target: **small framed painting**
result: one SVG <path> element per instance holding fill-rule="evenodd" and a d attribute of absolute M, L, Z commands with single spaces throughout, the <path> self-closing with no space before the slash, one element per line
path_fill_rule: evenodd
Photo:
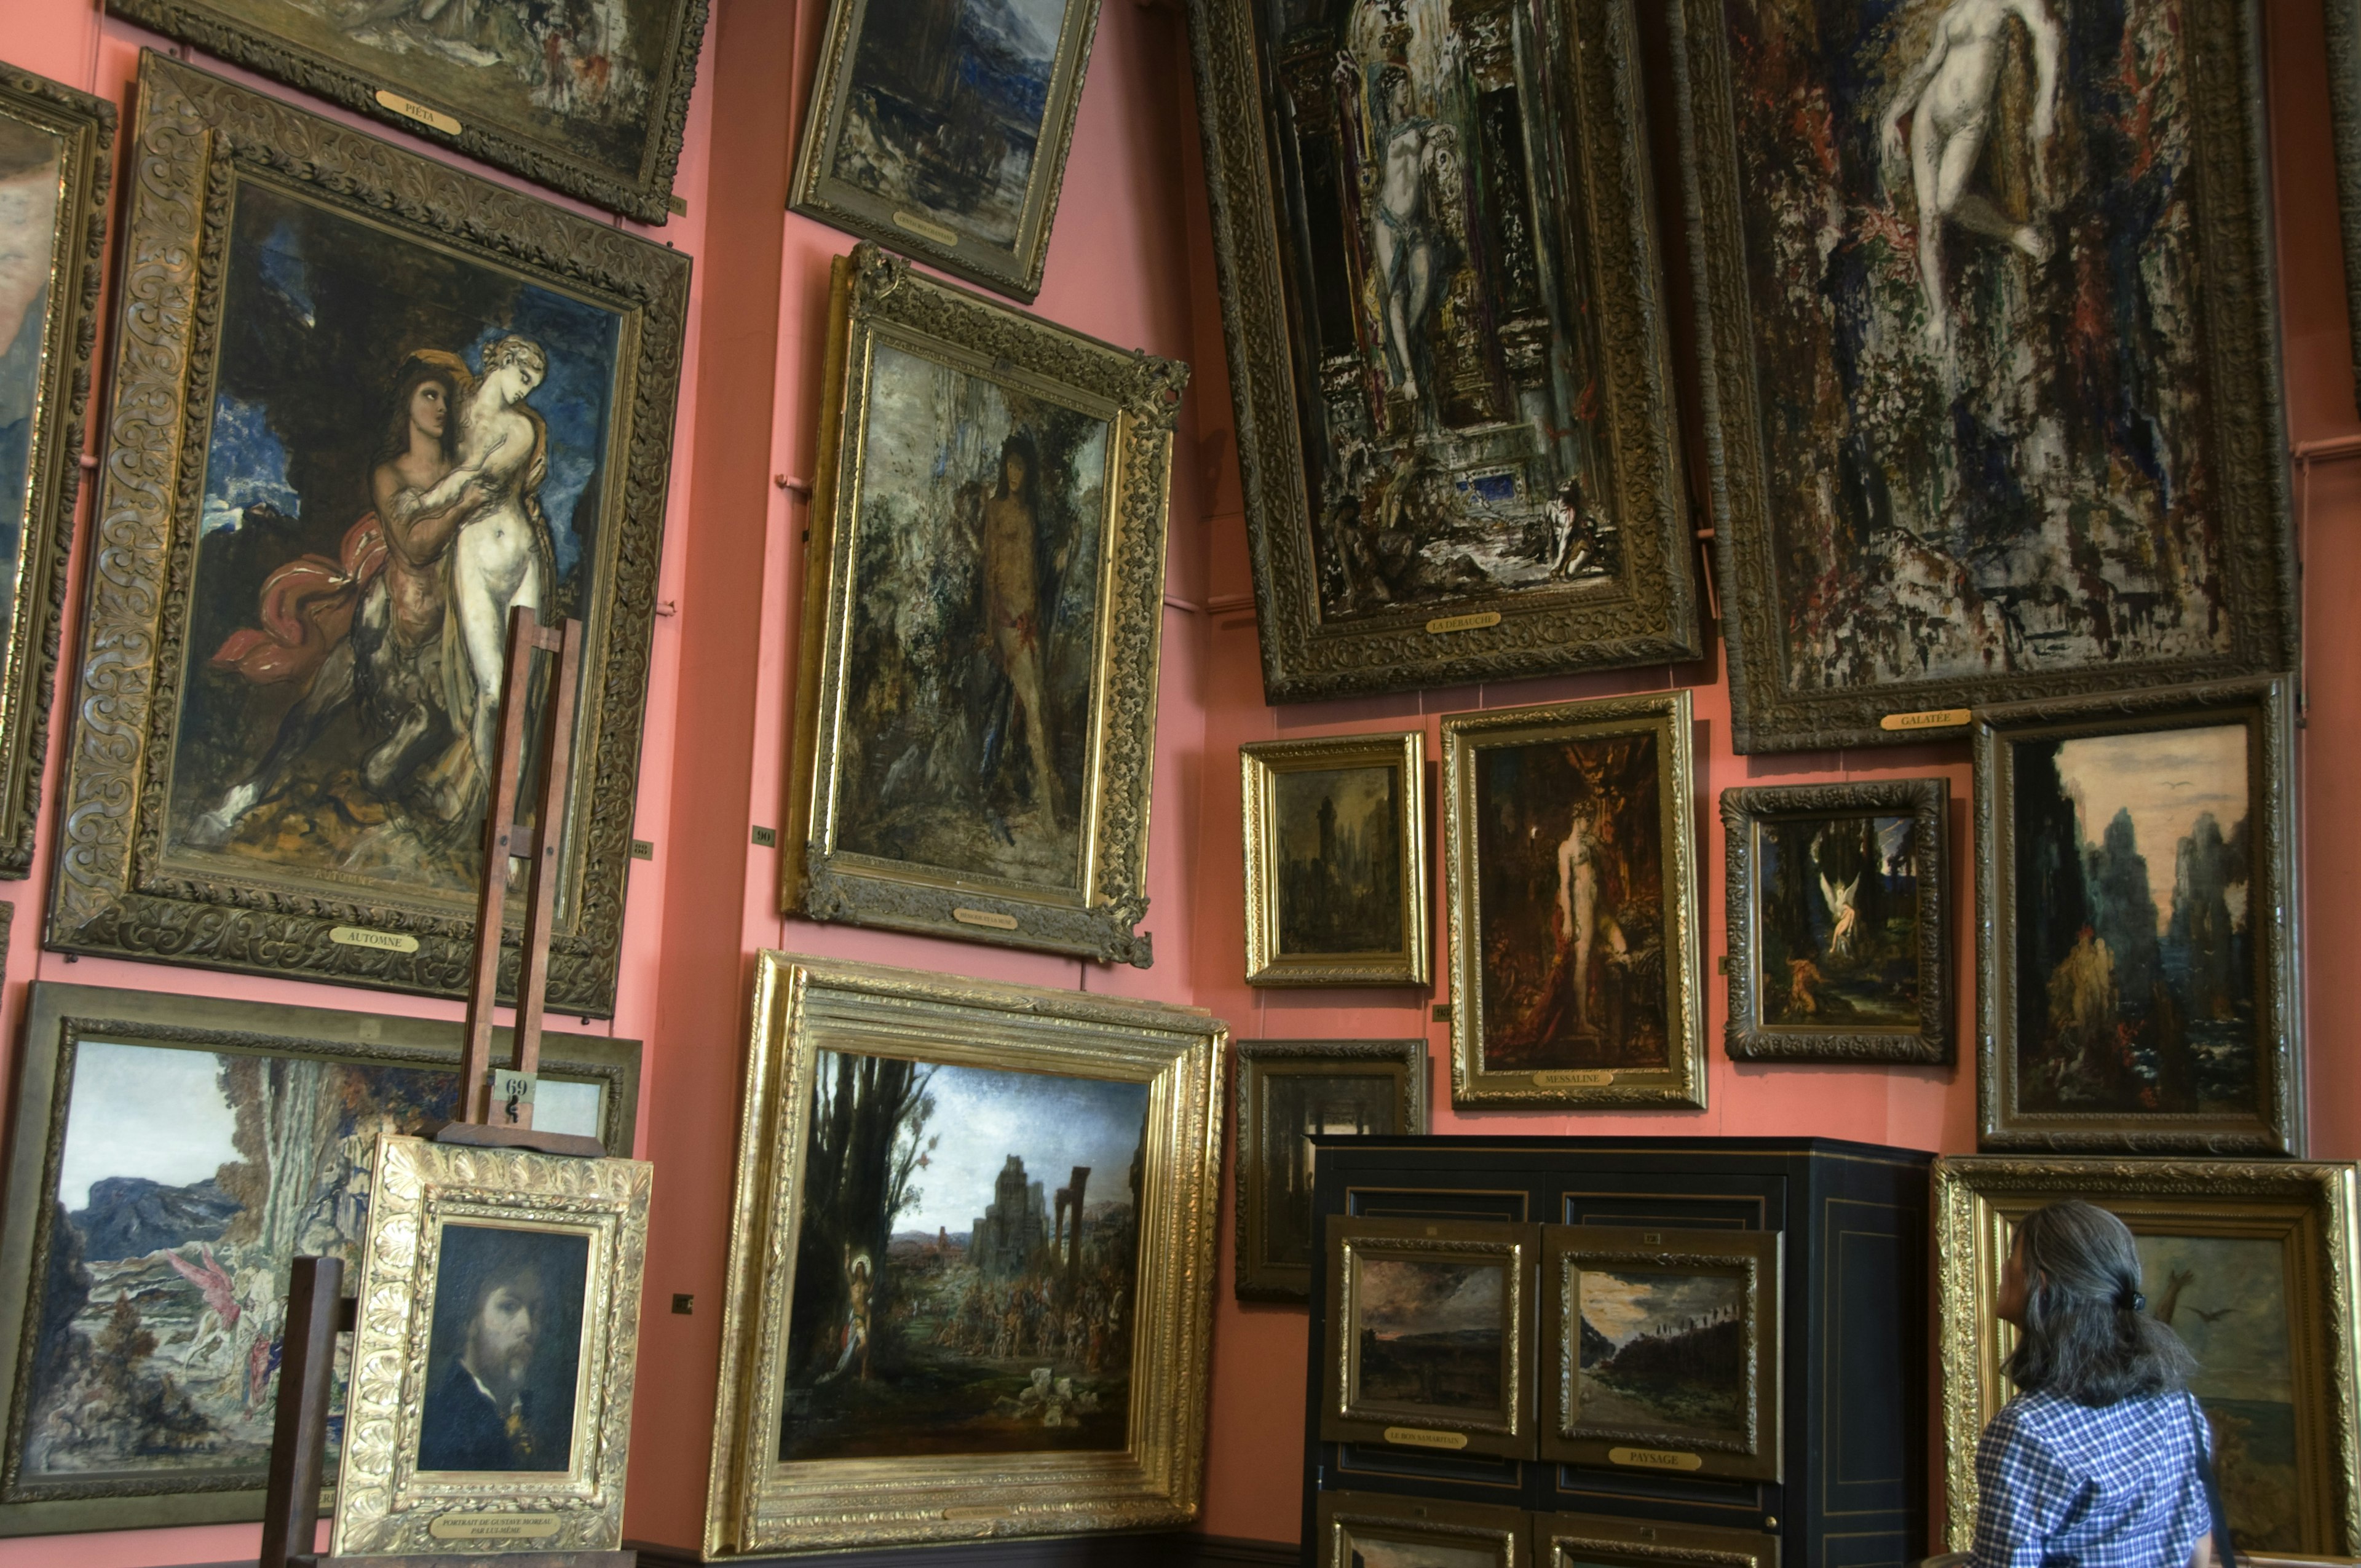
<path fill-rule="evenodd" d="M 1722 792 L 1730 1000 L 1725 1048 L 1734 1059 L 1948 1064 L 1953 1057 L 1948 840 L 1949 781 L 1929 778 L 1840 784 L 1730 788 Z"/>
<path fill-rule="evenodd" d="M 1323 1371 L 1322 1439 L 1531 1458 L 1534 1452 L 1532 1354 L 1534 1282 L 1539 1253 L 1539 1227 L 1492 1223 L 1376 1220 L 1331 1215 L 1326 1233 L 1330 1363 Z"/>
<path fill-rule="evenodd" d="M 620 1546 L 653 1165 L 644 1161 L 572 1158 L 522 1150 L 463 1147 L 384 1133 L 375 1146 L 368 1234 L 362 1248 L 331 1554 L 355 1557 L 517 1550 L 556 1552 L 616 1551 Z"/>
<path fill-rule="evenodd" d="M 1262 742 L 1241 746 L 1246 911 L 1246 980 L 1256 985 L 1425 985 L 1429 981 L 1423 734 L 1410 733 Z"/>
<path fill-rule="evenodd" d="M 1427 1130 L 1427 1045 L 1422 1037 L 1395 1040 L 1255 1040 L 1239 1042 L 1235 1124 L 1237 1152 L 1236 1295 L 1240 1299 L 1306 1300 L 1319 1250 L 1312 1209 L 1312 1136 L 1323 1135 L 1423 1135 Z"/>
<path fill-rule="evenodd" d="M 833 0 L 792 181 L 791 210 L 891 247 L 1029 304 L 1038 292 L 1099 8 L 1099 0 L 992 0 L 984 5 L 942 0 Z"/>
<path fill-rule="evenodd" d="M 1777 1536 L 1703 1526 L 1666 1524 L 1591 1515 L 1560 1514 L 1535 1517 L 1535 1568 L 1779 1568 L 1780 1555 Z"/>
<path fill-rule="evenodd" d="M 1781 1236 L 1776 1233 L 1552 1225 L 1543 1230 L 1543 1340 L 1548 1357 L 1541 1456 L 1574 1464 L 1776 1482 L 1781 1478 Z"/>
<path fill-rule="evenodd" d="M 1514 1508 L 1415 1497 L 1347 1492 L 1322 1492 L 1317 1504 L 1314 1568 L 1525 1568 L 1532 1563 L 1529 1516 Z"/>
<path fill-rule="evenodd" d="M 1450 716 L 1442 721 L 1445 857 L 1453 958 L 1453 1100 L 1457 1105 L 1704 1106 L 1706 1099 L 1693 823 L 1690 694 L 1683 691 Z"/>
<path fill-rule="evenodd" d="M 2291 716 L 2283 679 L 2223 682 L 2116 697 L 1994 706 L 1977 714 L 1976 783 L 1980 1143 L 1985 1148 L 2301 1155 L 2304 1132 L 2292 938 Z"/>

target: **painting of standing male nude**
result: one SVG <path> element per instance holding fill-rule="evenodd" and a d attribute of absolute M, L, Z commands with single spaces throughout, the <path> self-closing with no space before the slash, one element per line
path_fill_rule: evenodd
<path fill-rule="evenodd" d="M 1734 744 L 1741 752 L 1890 743 L 1918 731 L 1883 721 L 1980 705 L 2257 674 L 2293 666 L 2296 622 L 2255 3 L 2232 0 L 1678 0 L 1673 24 L 1694 233 L 1723 602 L 1730 605 Z"/>

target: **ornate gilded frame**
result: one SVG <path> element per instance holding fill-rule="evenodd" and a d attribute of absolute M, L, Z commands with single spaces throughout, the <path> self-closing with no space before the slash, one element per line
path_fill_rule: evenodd
<path fill-rule="evenodd" d="M 1955 1053 L 1950 894 L 1949 780 L 1938 777 L 1816 785 L 1733 787 L 1723 790 L 1719 806 L 1725 831 L 1725 909 L 1728 959 L 1728 1007 L 1724 1048 L 1732 1059 L 1950 1065 Z M 1917 890 L 1919 1018 L 1916 1027 L 1872 1029 L 1765 1025 L 1760 976 L 1761 905 L 1758 829 L 1766 819 L 1783 815 L 1817 818 L 1906 814 L 1915 820 L 1911 863 Z"/>
<path fill-rule="evenodd" d="M 1978 996 L 1979 1146 L 1988 1150 L 2210 1154 L 2217 1157 L 2304 1154 L 2305 1133 L 2300 991 L 2296 983 L 2291 700 L 2287 681 L 2265 677 L 2119 696 L 1994 706 L 1977 712 L 1974 746 Z M 2015 948 L 2017 929 L 2014 744 L 2020 740 L 2243 722 L 2248 732 L 2249 868 L 2248 929 L 2254 938 L 2257 1110 L 2253 1115 L 2028 1112 L 2018 1109 Z"/>
<path fill-rule="evenodd" d="M 2299 662 L 2300 607 L 2288 484 L 2257 0 L 2196 0 L 2176 36 L 2188 42 L 2191 124 L 2207 128 L 2191 138 L 2201 246 L 2207 270 L 2203 299 L 2221 519 L 2235 625 L 2234 652 L 2210 660 L 2086 664 L 2060 672 L 2025 671 L 1850 688 L 1791 688 L 1786 678 L 1785 618 L 1776 590 L 1766 422 L 1741 214 L 1747 193 L 1740 173 L 1732 105 L 1737 93 L 1721 0 L 1669 0 L 1673 68 L 1699 334 L 1700 387 L 1731 701 L 1731 746 L 1741 753 L 1905 743 L 1966 722 L 1959 710 L 2003 700 L 2060 697 L 2290 669 Z"/>
<path fill-rule="evenodd" d="M 1301 306 L 1285 273 L 1280 226 L 1300 223 L 1278 186 L 1269 126 L 1278 123 L 1276 65 L 1257 38 L 1251 0 L 1190 0 L 1190 34 L 1268 700 L 1279 703 L 1693 659 L 1702 655 L 1691 532 L 1676 433 L 1675 399 L 1656 232 L 1634 0 L 1575 0 L 1564 8 L 1573 58 L 1550 61 L 1577 104 L 1582 166 L 1565 174 L 1590 214 L 1592 311 L 1601 324 L 1603 422 L 1628 553 L 1623 590 L 1600 598 L 1541 587 L 1452 601 L 1441 615 L 1413 608 L 1347 624 L 1323 624 L 1319 603 L 1301 405 L 1320 394 L 1300 388 L 1290 338 Z"/>
<path fill-rule="evenodd" d="M 2293 1387 L 2298 1393 L 2297 1464 L 2307 1552 L 2361 1555 L 2361 1396 L 2356 1396 L 2356 1331 L 2361 1331 L 2361 1298 L 2356 1294 L 2356 1253 L 2361 1253 L 2356 1168 L 2347 1163 L 1973 1157 L 1947 1157 L 1935 1163 L 1933 1198 L 1937 1237 L 1949 1545 L 1965 1552 L 1973 1541 L 1978 1492 L 1974 1462 L 1977 1437 L 2008 1396 L 2001 1364 L 2015 1344 L 2015 1331 L 1993 1313 L 2017 1221 L 2036 1207 L 2074 1197 L 2092 1201 L 2119 1215 L 2136 1233 L 2278 1238 L 2284 1244 Z"/>
<path fill-rule="evenodd" d="M 675 0 L 652 77 L 648 143 L 638 170 L 628 174 L 521 129 L 486 123 L 460 104 L 439 101 L 423 83 L 374 77 L 203 0 L 105 0 L 108 13 L 459 153 L 651 225 L 663 225 L 672 214 L 673 186 L 706 27 L 708 0 Z"/>
<path fill-rule="evenodd" d="M 1512 1508 L 1369 1493 L 1323 1491 L 1317 1497 L 1316 1534 L 1312 1568 L 1354 1568 L 1364 1560 L 1356 1541 L 1363 1536 L 1462 1552 L 1489 1552 L 1493 1568 L 1529 1568 L 1532 1563 L 1531 1517 Z"/>
<path fill-rule="evenodd" d="M 1675 691 L 1448 716 L 1442 722 L 1444 854 L 1452 955 L 1453 1102 L 1461 1106 L 1604 1108 L 1667 1106 L 1703 1109 L 1707 1101 L 1693 800 L 1692 701 L 1689 691 Z M 1481 966 L 1483 955 L 1475 767 L 1477 752 L 1494 747 L 1612 737 L 1642 730 L 1658 739 L 1668 1062 L 1666 1068 L 1506 1073 L 1485 1066 Z"/>
<path fill-rule="evenodd" d="M 1196 1518 L 1202 1497 L 1225 1026 L 1200 1010 L 763 951 L 757 960 L 722 1331 L 722 1363 L 702 1549 L 708 1558 L 1183 1525 Z M 815 1061 L 822 1052 L 837 1050 L 1149 1084 L 1128 1445 L 1122 1451 L 1041 1451 L 1012 1455 L 779 1462 L 777 1454 Z"/>
<path fill-rule="evenodd" d="M 258 1519 L 264 1505 L 265 1466 L 230 1467 L 186 1481 L 104 1479 L 26 1482 L 21 1474 L 27 1411 L 24 1403 L 39 1326 L 33 1284 L 45 1277 L 54 1240 L 55 1205 L 76 1055 L 82 1042 L 99 1040 L 237 1054 L 303 1058 L 365 1066 L 441 1067 L 456 1075 L 464 1057 L 464 1029 L 460 1023 L 36 981 L 27 992 L 13 1132 L 9 1142 L 5 1221 L 0 1221 L 0 1537 Z M 542 1080 L 598 1084 L 604 1102 L 600 1137 L 611 1155 L 630 1156 L 635 1136 L 641 1044 L 625 1038 L 552 1033 L 545 1039 Z"/>
<path fill-rule="evenodd" d="M 1041 287 L 1049 245 L 1099 13 L 1099 0 L 1066 0 L 1038 142 L 1016 241 L 1001 247 L 921 213 L 908 212 L 829 173 L 844 128 L 861 31 L 868 16 L 868 0 L 831 0 L 790 187 L 789 210 L 911 256 L 961 279 L 1032 304 Z"/>
<path fill-rule="evenodd" d="M 1244 1039 L 1236 1043 L 1237 1063 L 1233 1115 L 1236 1194 L 1235 1296 L 1243 1300 L 1307 1301 L 1312 1266 L 1271 1261 L 1267 1252 L 1273 1179 L 1265 1140 L 1269 1130 L 1268 1093 L 1277 1080 L 1358 1078 L 1384 1080 L 1396 1086 L 1394 1135 L 1423 1136 L 1429 1129 L 1427 1041 L 1422 1037 L 1400 1039 L 1318 1040 Z"/>
<path fill-rule="evenodd" d="M 114 104 L 0 62 L 0 117 L 56 136 L 61 144 L 61 187 L 51 235 L 38 383 L 30 431 L 23 528 L 0 673 L 0 879 L 28 876 L 38 821 L 71 546 L 82 482 L 82 458 L 110 201 L 116 113 Z"/>
<path fill-rule="evenodd" d="M 791 820 L 782 867 L 785 907 L 813 917 L 1062 952 L 1145 968 L 1153 963 L 1152 938 L 1136 931 L 1147 910 L 1146 871 L 1171 444 L 1187 366 L 1106 345 L 917 274 L 908 261 L 865 243 L 834 264 L 819 463 L 809 520 Z M 864 443 L 873 351 L 881 343 L 1101 416 L 1111 424 L 1098 647 L 1093 663 L 1092 740 L 1085 769 L 1080 886 L 1063 892 L 853 853 L 837 848 L 847 707 L 860 673 L 851 667 L 855 530 L 864 486 Z"/>
<path fill-rule="evenodd" d="M 1783 1237 L 1776 1232 L 1648 1231 L 1632 1226 L 1543 1226 L 1543 1231 L 1542 1343 L 1550 1360 L 1539 1449 L 1543 1459 L 1609 1470 L 1620 1467 L 1776 1482 L 1782 1478 Z M 1738 1439 L 1710 1431 L 1679 1432 L 1585 1420 L 1580 1409 L 1580 1276 L 1586 1268 L 1615 1266 L 1735 1275 L 1741 1282 L 1744 1431 Z"/>
<path fill-rule="evenodd" d="M 504 1543 L 533 1551 L 612 1551 L 620 1549 L 653 1165 L 644 1161 L 570 1157 L 517 1149 L 445 1146 L 413 1137 L 379 1135 L 356 1298 L 356 1324 L 330 1554 L 350 1556 L 479 1550 Z M 490 1229 L 580 1235 L 588 1244 L 572 1451 L 564 1471 L 495 1473 L 418 1472 L 422 1424 L 431 1399 L 427 1372 L 444 1229 L 454 1222 Z"/>
<path fill-rule="evenodd" d="M 1323 1393 L 1319 1429 L 1322 1441 L 1374 1443 L 1531 1459 L 1535 1453 L 1535 1296 L 1542 1245 L 1539 1226 L 1474 1221 L 1378 1220 L 1332 1214 L 1327 1220 L 1324 1248 L 1327 1277 L 1325 1343 L 1331 1358 L 1322 1371 Z M 1493 1267 L 1501 1270 L 1499 1405 L 1488 1412 L 1373 1398 L 1363 1394 L 1361 1330 L 1364 1304 L 1361 1266 L 1371 1260 Z"/>
<path fill-rule="evenodd" d="M 604 466 L 609 498 L 598 541 L 608 591 L 588 607 L 575 767 L 547 988 L 552 1010 L 596 1016 L 611 1013 L 617 980 L 655 587 L 689 271 L 688 258 L 148 51 L 141 56 L 105 470 L 97 505 L 58 860 L 45 943 L 53 948 L 453 996 L 466 993 L 476 931 L 471 903 L 372 893 L 365 903 L 261 877 L 232 880 L 166 862 L 162 826 L 191 622 L 215 340 L 223 331 L 224 255 L 236 189 L 248 181 L 600 302 L 620 313 L 615 417 Z M 369 946 L 335 938 L 339 927 L 382 938 Z M 513 982 L 516 947 L 503 951 L 503 983 Z"/>
<path fill-rule="evenodd" d="M 1245 859 L 1246 977 L 1248 984 L 1278 986 L 1341 985 L 1426 985 L 1430 981 L 1424 733 L 1412 730 L 1395 735 L 1337 737 L 1249 743 L 1240 747 Z M 1279 927 L 1279 869 L 1283 860 L 1274 794 L 1277 775 L 1287 772 L 1391 766 L 1400 782 L 1398 840 L 1400 846 L 1404 945 L 1389 953 L 1292 955 L 1282 951 Z"/>
<path fill-rule="evenodd" d="M 1611 1517 L 1565 1513 L 1534 1516 L 1536 1568 L 1780 1568 L 1780 1541 L 1776 1535 L 1702 1526 L 1661 1524 Z"/>

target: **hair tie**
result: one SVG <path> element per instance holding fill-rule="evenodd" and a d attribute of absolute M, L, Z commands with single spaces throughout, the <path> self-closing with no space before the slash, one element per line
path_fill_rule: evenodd
<path fill-rule="evenodd" d="M 2136 1313 L 2145 1310 L 2147 1304 L 2145 1296 L 2136 1290 L 2127 1288 L 2117 1296 L 2116 1304 L 2120 1310 Z"/>

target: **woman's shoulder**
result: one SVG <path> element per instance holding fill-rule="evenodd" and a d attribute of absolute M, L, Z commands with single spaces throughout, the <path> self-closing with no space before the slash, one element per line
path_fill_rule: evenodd
<path fill-rule="evenodd" d="M 2103 1406 L 2085 1405 L 2048 1391 L 2035 1390 L 2015 1394 L 1995 1417 L 1987 1431 L 1998 1439 L 2028 1439 L 2061 1448 L 2076 1447 L 2095 1440 L 2111 1441 L 2129 1433 L 2162 1438 L 2194 1430 L 2202 1416 L 2192 1396 L 2180 1389 L 2133 1397 Z"/>

